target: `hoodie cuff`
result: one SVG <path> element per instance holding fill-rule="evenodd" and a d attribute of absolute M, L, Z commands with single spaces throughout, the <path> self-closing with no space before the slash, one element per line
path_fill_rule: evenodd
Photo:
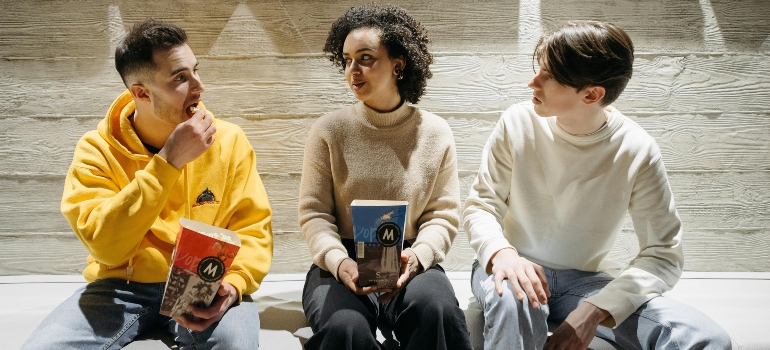
<path fill-rule="evenodd" d="M 246 283 L 245 279 L 236 273 L 231 273 L 224 276 L 223 282 L 229 283 L 231 285 L 237 290 L 238 296 L 238 303 L 242 302 L 242 291 L 246 289 Z"/>
<path fill-rule="evenodd" d="M 156 154 L 151 159 L 144 170 L 152 176 L 156 178 L 161 185 L 168 185 L 169 187 L 174 184 L 182 173 L 181 169 L 178 169 L 161 157 Z"/>
<path fill-rule="evenodd" d="M 344 260 L 349 258 L 348 253 L 340 249 L 333 249 L 328 251 L 327 251 L 324 257 L 324 263 L 326 268 L 334 277 L 339 282 L 338 272 L 339 266 L 342 262 Z"/>

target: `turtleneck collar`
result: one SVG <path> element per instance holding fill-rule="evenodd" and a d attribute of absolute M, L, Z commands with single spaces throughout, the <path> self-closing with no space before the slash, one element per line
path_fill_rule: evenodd
<path fill-rule="evenodd" d="M 388 128 L 396 126 L 408 119 L 408 117 L 412 114 L 413 108 L 404 101 L 403 100 L 398 108 L 390 112 L 381 113 L 367 106 L 363 102 L 359 102 L 356 106 L 357 114 L 364 119 L 365 123 L 377 128 Z"/>

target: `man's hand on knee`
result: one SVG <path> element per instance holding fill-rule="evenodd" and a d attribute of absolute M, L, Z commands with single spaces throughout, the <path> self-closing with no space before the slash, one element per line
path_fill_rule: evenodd
<path fill-rule="evenodd" d="M 503 293 L 503 280 L 508 279 L 511 285 L 512 291 L 518 300 L 522 300 L 527 296 L 533 308 L 537 308 L 541 304 L 547 304 L 547 300 L 550 296 L 548 285 L 544 270 L 541 266 L 530 261 L 522 257 L 513 249 L 502 249 L 494 254 L 491 260 L 496 290 L 501 297 Z"/>

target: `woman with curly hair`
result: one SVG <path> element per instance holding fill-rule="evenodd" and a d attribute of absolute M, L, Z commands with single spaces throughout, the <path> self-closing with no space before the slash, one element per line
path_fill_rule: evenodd
<path fill-rule="evenodd" d="M 306 143 L 299 199 L 299 221 L 314 263 L 307 275 L 303 293 L 303 309 L 315 334 L 305 344 L 305 349 L 380 349 L 374 333 L 378 324 L 392 330 L 403 349 L 471 349 L 470 340 L 463 312 L 459 307 L 451 284 L 439 264 L 450 249 L 460 221 L 460 200 L 454 139 L 448 124 L 442 118 L 409 105 L 419 101 L 432 74 L 428 67 L 434 60 L 426 48 L 429 40 L 421 24 L 400 8 L 371 4 L 351 9 L 333 24 L 324 48 L 333 63 L 343 70 L 349 86 L 359 103 L 321 117 L 311 126 Z M 401 255 L 401 272 L 395 290 L 378 290 L 376 286 L 359 286 L 350 204 L 355 198 L 409 201 L 404 234 L 404 249 Z"/>

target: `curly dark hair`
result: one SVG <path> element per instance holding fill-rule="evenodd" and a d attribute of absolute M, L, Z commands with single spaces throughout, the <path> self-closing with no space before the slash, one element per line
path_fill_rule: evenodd
<path fill-rule="evenodd" d="M 129 32 L 118 45 L 115 52 L 115 62 L 116 68 L 128 88 L 128 76 L 137 76 L 141 79 L 148 79 L 157 67 L 153 57 L 153 52 L 161 50 L 167 50 L 184 44 L 187 40 L 186 32 L 177 25 L 149 19 L 133 26 Z"/>
<path fill-rule="evenodd" d="M 345 40 L 350 32 L 359 28 L 378 28 L 381 33 L 380 40 L 391 58 L 403 57 L 406 63 L 403 73 L 403 79 L 397 81 L 398 91 L 402 98 L 411 103 L 417 103 L 424 94 L 428 79 L 432 78 L 432 73 L 429 68 L 434 60 L 427 47 L 430 42 L 425 28 L 402 8 L 395 6 L 383 6 L 373 3 L 352 8 L 334 22 L 331 28 L 324 47 L 324 52 L 331 54 L 330 60 L 344 72 L 345 66 L 345 59 L 342 51 Z"/>

